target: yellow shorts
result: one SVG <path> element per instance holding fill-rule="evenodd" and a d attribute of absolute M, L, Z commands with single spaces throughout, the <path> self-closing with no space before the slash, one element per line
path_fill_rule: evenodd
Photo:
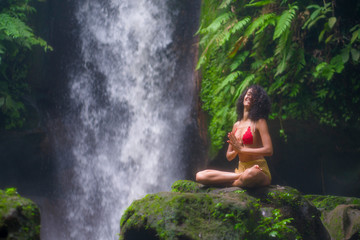
<path fill-rule="evenodd" d="M 255 165 L 259 165 L 259 166 L 262 170 L 270 179 L 271 181 L 271 175 L 266 161 L 263 157 L 262 159 L 259 159 L 251 161 L 243 162 L 239 161 L 239 166 L 235 170 L 236 173 L 241 173 L 245 171 L 246 169 L 250 168 Z"/>

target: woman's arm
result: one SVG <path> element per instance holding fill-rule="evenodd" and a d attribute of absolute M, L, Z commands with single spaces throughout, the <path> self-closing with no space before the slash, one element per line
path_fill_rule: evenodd
<path fill-rule="evenodd" d="M 261 119 L 257 121 L 257 128 L 259 131 L 262 142 L 262 147 L 256 148 L 252 148 L 244 146 L 243 146 L 237 141 L 235 136 L 233 135 L 235 134 L 229 134 L 229 142 L 233 149 L 238 152 L 242 154 L 253 155 L 267 156 L 271 156 L 273 153 L 273 148 L 271 138 L 269 133 L 267 124 L 265 119 Z"/>
<path fill-rule="evenodd" d="M 238 152 L 233 148 L 232 144 L 229 143 L 226 155 L 226 157 L 228 161 L 232 161 L 238 154 Z M 236 122 L 233 127 L 232 132 L 228 134 L 228 137 L 231 133 L 232 134 L 234 135 L 239 123 L 237 122 Z"/>

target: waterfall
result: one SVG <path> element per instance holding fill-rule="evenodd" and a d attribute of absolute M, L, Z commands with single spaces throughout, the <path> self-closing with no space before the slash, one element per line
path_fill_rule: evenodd
<path fill-rule="evenodd" d="M 191 119 L 191 106 L 193 102 L 194 81 L 190 78 L 185 80 L 192 68 L 178 72 L 176 47 L 174 43 L 174 18 L 179 12 L 169 7 L 171 1 L 155 0 L 77 0 L 76 5 L 75 18 L 77 26 L 79 57 L 71 65 L 68 75 L 69 79 L 69 99 L 71 107 L 69 115 L 65 116 L 67 132 L 70 140 L 67 156 L 71 161 L 59 156 L 59 161 L 67 161 L 67 172 L 62 177 L 62 191 L 65 203 L 59 208 L 64 222 L 62 236 L 57 239 L 118 239 L 120 216 L 133 200 L 140 198 L 149 193 L 168 190 L 173 182 L 184 177 L 185 169 L 182 157 L 184 150 L 184 132 Z M 57 238 L 48 233 L 46 238 Z"/>

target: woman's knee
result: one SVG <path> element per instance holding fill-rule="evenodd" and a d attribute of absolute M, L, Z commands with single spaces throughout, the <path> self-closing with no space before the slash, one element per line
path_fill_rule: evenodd
<path fill-rule="evenodd" d="M 248 187 L 261 186 L 269 185 L 270 184 L 270 180 L 266 176 L 260 169 L 256 168 L 248 168 L 244 173 L 242 177 L 243 177 L 243 180 L 244 184 L 248 186 Z"/>
<path fill-rule="evenodd" d="M 246 169 L 243 174 L 243 178 L 246 179 L 251 179 L 256 177 L 261 171 L 260 169 L 254 168 L 248 168 L 250 169 Z"/>
<path fill-rule="evenodd" d="M 196 181 L 200 181 L 204 180 L 206 176 L 206 171 L 208 170 L 202 170 L 204 171 L 200 171 L 196 173 Z"/>

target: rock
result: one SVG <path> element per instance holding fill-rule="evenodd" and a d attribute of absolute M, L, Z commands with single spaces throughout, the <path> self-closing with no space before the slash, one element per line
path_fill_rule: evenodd
<path fill-rule="evenodd" d="M 321 219 L 329 233 L 332 239 L 340 240 L 345 239 L 350 239 L 355 240 L 360 239 L 360 199 L 358 198 L 332 196 L 310 195 L 303 196 L 312 202 L 321 212 Z"/>
<path fill-rule="evenodd" d="M 16 189 L 10 188 L 4 191 L 0 190 L 0 239 L 3 240 L 17 239 L 18 240 L 35 240 L 40 239 L 40 213 L 38 208 L 31 200 L 20 197 L 16 192 Z"/>
<path fill-rule="evenodd" d="M 321 213 L 316 207 L 302 196 L 295 188 L 275 186 L 253 189 L 244 189 L 235 187 L 227 188 L 210 188 L 191 181 L 176 181 L 172 187 L 172 192 L 163 192 L 148 195 L 142 199 L 133 202 L 123 214 L 120 225 L 121 229 L 120 239 L 128 240 L 133 239 L 225 239 L 307 239 L 331 239 L 320 219 Z"/>

